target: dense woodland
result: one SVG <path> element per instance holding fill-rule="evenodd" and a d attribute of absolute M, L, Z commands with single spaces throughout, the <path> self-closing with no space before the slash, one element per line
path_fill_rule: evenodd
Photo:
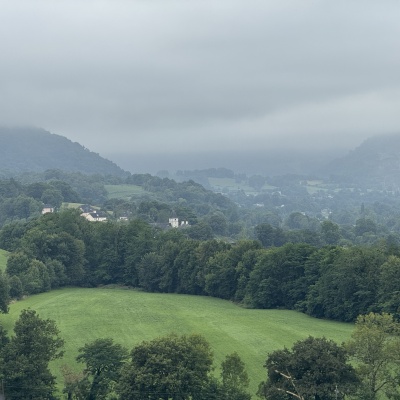
<path fill-rule="evenodd" d="M 147 291 L 207 295 L 235 301 L 247 307 L 260 308 L 282 308 L 299 310 L 312 316 L 343 321 L 354 321 L 358 315 L 370 312 L 389 312 L 399 317 L 400 249 L 396 243 L 384 239 L 372 246 L 347 246 L 333 245 L 315 246 L 303 243 L 268 244 L 266 237 L 276 238 L 276 230 L 269 226 L 258 226 L 260 240 L 241 240 L 232 244 L 217 239 L 199 240 L 190 238 L 186 230 L 171 229 L 164 231 L 139 219 L 128 222 L 91 223 L 81 217 L 78 210 L 67 210 L 56 213 L 50 213 L 27 222 L 17 222 L 6 225 L 0 232 L 0 247 L 11 252 L 7 263 L 6 274 L 1 277 L 8 282 L 10 298 L 16 298 L 68 285 L 89 287 L 114 284 L 141 288 Z M 2 309 L 7 310 L 8 294 L 3 296 Z"/>

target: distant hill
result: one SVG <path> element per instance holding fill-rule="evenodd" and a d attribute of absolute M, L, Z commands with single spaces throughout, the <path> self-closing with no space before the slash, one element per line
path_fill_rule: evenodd
<path fill-rule="evenodd" d="M 391 135 L 383 135 L 372 137 L 366 140 L 358 147 L 344 157 L 334 160 L 323 170 L 323 174 L 331 176 L 334 180 L 345 182 L 371 186 L 371 187 L 392 190 L 396 190 L 400 189 L 400 134 L 393 134 Z"/>
<path fill-rule="evenodd" d="M 42 172 L 49 169 L 58 169 L 69 172 L 80 172 L 86 174 L 96 174 L 122 176 L 128 174 L 114 163 L 108 160 L 103 158 L 98 154 L 90 151 L 78 143 L 72 141 L 62 136 L 51 133 L 42 129 L 34 128 L 14 128 L 0 127 L 0 170 L 7 171 L 14 173 L 19 173 L 27 171 L 32 172 Z"/>

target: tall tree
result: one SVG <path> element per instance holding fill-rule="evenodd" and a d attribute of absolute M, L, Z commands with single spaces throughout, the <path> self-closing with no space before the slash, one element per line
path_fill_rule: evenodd
<path fill-rule="evenodd" d="M 250 275 L 246 291 L 246 301 L 252 306 L 256 308 L 274 308 L 283 307 L 291 309 L 299 303 L 304 301 L 307 290 L 304 274 L 305 264 L 307 260 L 316 249 L 311 246 L 303 244 L 287 244 L 282 247 L 269 249 L 261 253 L 253 270 Z"/>
<path fill-rule="evenodd" d="M 221 365 L 222 373 L 221 371 L 222 384 L 222 388 L 224 395 L 227 400 L 251 400 L 251 395 L 247 391 L 249 384 L 249 380 L 248 375 L 245 369 L 245 365 L 236 352 L 226 356 Z"/>
<path fill-rule="evenodd" d="M 14 327 L 14 335 L 9 342 L 4 347 L 1 355 L 3 359 L 3 372 L 4 386 L 6 398 L 10 400 L 41 399 L 54 399 L 53 394 L 55 390 L 55 378 L 51 373 L 49 369 L 49 361 L 62 357 L 63 353 L 61 349 L 63 346 L 64 342 L 59 336 L 59 331 L 54 321 L 48 319 L 44 320 L 39 317 L 34 310 L 23 310 Z"/>
<path fill-rule="evenodd" d="M 389 256 L 388 260 L 381 265 L 379 277 L 378 300 L 381 310 L 392 314 L 398 321 L 400 318 L 400 258 L 396 256 Z"/>
<path fill-rule="evenodd" d="M 10 291 L 9 280 L 6 274 L 2 273 L 2 271 L 0 271 L 0 312 L 4 313 L 8 313 L 8 305 L 10 301 Z"/>
<path fill-rule="evenodd" d="M 381 392 L 389 398 L 400 398 L 400 389 L 398 385 L 400 380 L 400 323 L 394 321 L 390 314 L 382 314 L 370 313 L 366 315 L 361 315 L 357 318 L 355 328 L 351 339 L 346 345 L 349 352 L 357 363 L 357 371 L 362 380 L 363 385 L 361 391 L 361 395 L 364 400 L 372 400 L 380 398 L 379 396 Z"/>
<path fill-rule="evenodd" d="M 79 349 L 80 353 L 77 358 L 77 362 L 82 362 L 86 364 L 85 372 L 88 376 L 83 378 L 90 382 L 89 390 L 87 394 L 87 400 L 92 400 L 105 398 L 107 394 L 112 393 L 113 387 L 119 378 L 121 368 L 124 362 L 128 357 L 128 352 L 122 345 L 113 343 L 113 339 L 109 338 L 102 338 L 94 341 Z"/>
<path fill-rule="evenodd" d="M 350 322 L 354 321 L 358 315 L 366 313 L 375 305 L 376 301 L 379 283 L 377 276 L 380 267 L 384 262 L 386 257 L 383 251 L 378 248 L 365 248 L 353 246 L 355 247 L 339 250 L 329 265 L 323 262 L 324 266 L 320 270 L 321 276 L 312 287 L 307 296 L 307 307 L 310 314 L 314 316 Z"/>

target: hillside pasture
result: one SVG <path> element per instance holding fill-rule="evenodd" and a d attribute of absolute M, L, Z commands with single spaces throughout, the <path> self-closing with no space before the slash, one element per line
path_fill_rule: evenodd
<path fill-rule="evenodd" d="M 5 271 L 6 266 L 7 262 L 8 255 L 9 253 L 7 251 L 0 249 L 0 271 Z"/>
<path fill-rule="evenodd" d="M 207 297 L 170 294 L 157 294 L 119 288 L 97 288 L 93 289 L 67 288 L 33 296 L 11 305 L 9 314 L 0 316 L 0 321 L 10 332 L 22 309 L 32 308 L 43 318 L 50 318 L 55 320 L 66 343 L 64 358 L 54 363 L 53 368 L 58 377 L 60 386 L 62 384 L 59 369 L 62 364 L 67 364 L 81 370 L 82 365 L 77 365 L 75 361 L 79 347 L 98 338 L 112 337 L 117 342 L 130 349 L 144 340 L 149 340 L 174 332 L 178 334 L 200 333 L 211 343 L 217 368 L 226 355 L 236 351 L 246 364 L 251 383 L 251 392 L 255 394 L 258 384 L 266 377 L 263 366 L 268 352 L 285 347 L 290 347 L 295 341 L 306 338 L 310 335 L 317 337 L 325 336 L 340 343 L 350 337 L 353 325 L 329 321 L 314 319 L 298 312 L 281 310 L 264 310 L 244 309 L 228 301 Z M 219 374 L 218 367 L 214 373 Z"/>
<path fill-rule="evenodd" d="M 214 192 L 215 191 L 221 192 L 234 191 L 239 191 L 243 190 L 247 194 L 255 195 L 259 193 L 256 189 L 248 185 L 241 182 L 236 182 L 235 178 L 222 178 L 208 177 L 208 181 Z M 266 184 L 260 190 L 270 190 L 274 189 L 274 187 Z"/>
<path fill-rule="evenodd" d="M 105 188 L 108 194 L 108 198 L 118 198 L 120 199 L 129 200 L 133 197 L 141 196 L 145 194 L 146 192 L 141 186 L 128 184 L 122 184 L 118 185 L 105 185 Z"/>

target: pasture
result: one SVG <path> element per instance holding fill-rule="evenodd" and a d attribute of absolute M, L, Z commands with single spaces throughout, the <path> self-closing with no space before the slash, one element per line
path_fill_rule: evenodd
<path fill-rule="evenodd" d="M 144 195 L 147 192 L 140 186 L 128 184 L 122 184 L 118 185 L 105 185 L 105 188 L 107 192 L 109 200 L 111 198 L 117 198 L 122 199 L 129 200 L 133 197 Z"/>
<path fill-rule="evenodd" d="M 255 195 L 259 193 L 259 191 L 252 187 L 240 182 L 236 182 L 235 178 L 220 178 L 208 177 L 208 181 L 213 190 L 219 192 L 236 191 L 243 190 L 247 194 Z M 271 190 L 275 188 L 267 184 L 264 184 L 260 191 L 265 190 Z"/>
<path fill-rule="evenodd" d="M 339 343 L 349 338 L 353 327 L 349 324 L 315 319 L 294 311 L 278 310 L 255 310 L 242 308 L 228 301 L 207 297 L 170 294 L 157 294 L 119 288 L 100 288 L 92 289 L 68 288 L 32 296 L 11 305 L 9 314 L 0 316 L 0 321 L 6 329 L 11 330 L 22 309 L 30 308 L 36 310 L 41 318 L 50 318 L 55 320 L 66 343 L 64 359 L 55 361 L 53 368 L 62 387 L 60 367 L 63 363 L 82 370 L 83 365 L 77 365 L 75 361 L 79 347 L 98 338 L 110 337 L 129 349 L 144 340 L 148 340 L 174 332 L 178 334 L 200 333 L 210 342 L 214 353 L 215 373 L 219 375 L 219 365 L 226 355 L 236 351 L 246 364 L 251 383 L 251 392 L 255 394 L 259 382 L 263 380 L 265 375 L 263 365 L 268 353 L 285 346 L 290 347 L 296 341 L 310 336 L 331 338 Z"/>
<path fill-rule="evenodd" d="M 8 255 L 9 253 L 5 250 L 0 249 L 0 271 L 5 271 Z"/>

